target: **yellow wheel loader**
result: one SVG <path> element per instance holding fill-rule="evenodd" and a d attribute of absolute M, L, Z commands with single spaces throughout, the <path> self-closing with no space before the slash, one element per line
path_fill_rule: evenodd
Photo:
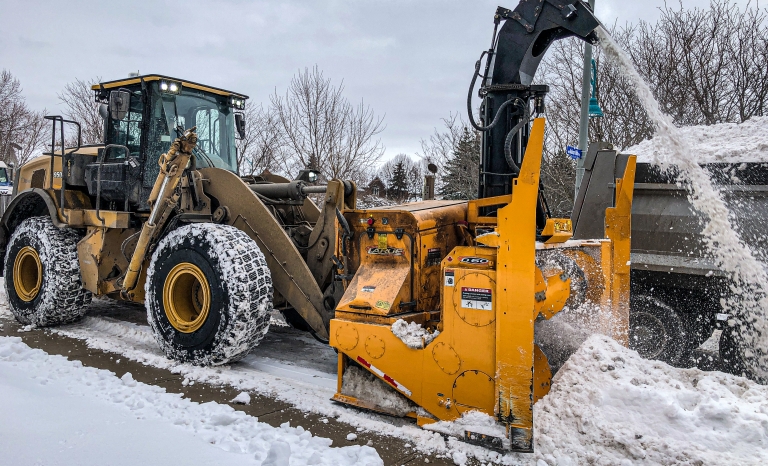
<path fill-rule="evenodd" d="M 145 303 L 154 336 L 169 357 L 198 364 L 219 364 L 242 358 L 267 333 L 272 307 L 283 311 L 291 322 L 306 329 L 322 340 L 328 340 L 327 329 L 342 288 L 333 284 L 333 256 L 339 212 L 355 206 L 355 184 L 334 179 L 324 186 L 311 185 L 316 173 L 306 170 L 294 181 L 271 175 L 241 178 L 237 174 L 236 135 L 245 129 L 242 111 L 248 96 L 196 83 L 158 75 L 148 75 L 92 86 L 105 123 L 104 144 L 83 146 L 77 123 L 52 116 L 51 151 L 21 166 L 15 182 L 15 196 L 1 219 L 0 243 L 5 259 L 3 270 L 11 310 L 20 323 L 46 326 L 71 322 L 83 316 L 92 295 Z M 65 127 L 71 127 L 78 140 L 74 147 L 64 149 Z M 324 195 L 322 210 L 307 197 L 311 193 Z"/>

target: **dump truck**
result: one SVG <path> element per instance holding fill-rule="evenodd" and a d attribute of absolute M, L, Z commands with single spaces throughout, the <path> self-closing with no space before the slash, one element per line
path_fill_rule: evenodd
<path fill-rule="evenodd" d="M 357 371 L 404 400 L 411 408 L 396 414 L 414 417 L 420 425 L 455 420 L 474 410 L 495 417 L 504 433 L 466 432 L 465 440 L 494 448 L 526 452 L 533 451 L 533 403 L 549 391 L 551 373 L 545 353 L 535 344 L 535 324 L 567 309 L 589 304 L 605 333 L 628 345 L 630 232 L 635 158 L 618 154 L 602 160 L 612 168 L 610 199 L 586 197 L 585 203 L 599 203 L 599 230 L 590 238 L 575 238 L 572 219 L 551 218 L 539 180 L 544 139 L 546 86 L 531 83 L 546 49 L 556 40 L 573 36 L 596 44 L 599 22 L 582 0 L 522 2 L 514 9 L 497 8 L 492 45 L 476 63 L 467 103 L 471 124 L 483 134 L 478 199 L 471 201 L 431 201 L 379 209 L 356 210 L 356 188 L 353 182 L 332 179 L 325 187 L 310 184 L 317 175 L 307 169 L 294 181 L 268 174 L 239 178 L 234 138 L 243 133 L 246 95 L 164 75 L 146 75 L 92 86 L 106 126 L 103 144 L 81 145 L 77 122 L 48 116 L 53 126 L 50 151 L 20 167 L 13 199 L 1 220 L 0 248 L 5 258 L 3 273 L 12 314 L 22 323 L 48 327 L 81 319 L 93 294 L 144 304 L 154 337 L 169 358 L 204 365 L 234 362 L 254 348 L 268 330 L 270 310 L 275 309 L 338 351 L 338 388 L 334 400 L 362 408 L 388 412 L 369 393 L 349 392 L 346 382 Z M 65 126 L 72 126 L 78 137 L 75 147 L 65 147 Z M 475 122 L 472 98 L 479 78 L 480 122 Z M 321 209 L 308 198 L 311 193 L 324 196 Z"/>
<path fill-rule="evenodd" d="M 745 356 L 747 349 L 739 335 L 739 328 L 732 322 L 736 316 L 722 305 L 733 297 L 731 275 L 716 263 L 706 245 L 703 219 L 688 199 L 688 187 L 679 182 L 679 173 L 675 167 L 664 168 L 648 163 L 637 163 L 632 219 L 631 283 L 630 347 L 646 358 L 661 360 L 677 366 L 692 366 L 700 356 L 694 353 L 717 329 L 721 330 L 719 347 L 723 370 L 768 382 L 768 374 Z M 768 166 L 764 163 L 701 163 L 721 193 L 732 214 L 733 223 L 742 238 L 747 241 L 756 258 L 763 262 L 768 261 L 768 246 L 764 230 L 764 220 L 768 195 Z M 597 222 L 612 196 L 613 169 L 605 164 L 616 156 L 616 149 L 609 142 L 593 142 L 585 158 L 586 180 L 576 197 L 572 219 L 580 225 L 575 237 L 589 237 L 601 230 Z"/>
<path fill-rule="evenodd" d="M 661 359 L 676 365 L 690 365 L 691 352 L 712 336 L 714 329 L 721 329 L 720 354 L 724 368 L 739 375 L 743 374 L 768 382 L 768 375 L 744 356 L 747 350 L 740 337 L 738 327 L 729 323 L 735 316 L 721 305 L 733 296 L 730 274 L 718 266 L 706 247 L 701 217 L 688 200 L 686 187 L 678 184 L 676 170 L 663 170 L 651 164 L 642 163 L 638 165 L 635 203 L 633 209 L 632 289 L 633 295 L 631 333 L 637 334 L 636 348 L 646 357 Z M 768 262 L 768 246 L 765 234 L 765 215 L 768 198 L 768 166 L 763 163 L 707 163 L 702 165 L 722 194 L 733 216 L 733 222 L 742 239 L 747 242 L 758 260 Z"/>

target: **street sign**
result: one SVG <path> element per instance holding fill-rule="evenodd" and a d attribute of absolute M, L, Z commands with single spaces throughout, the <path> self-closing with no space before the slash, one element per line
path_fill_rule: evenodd
<path fill-rule="evenodd" d="M 571 146 L 567 146 L 566 151 L 567 155 L 574 160 L 578 160 L 582 158 L 583 156 L 583 152 L 577 148 Z"/>

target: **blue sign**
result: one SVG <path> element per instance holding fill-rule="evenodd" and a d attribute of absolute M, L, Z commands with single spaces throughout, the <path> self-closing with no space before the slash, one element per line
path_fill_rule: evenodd
<path fill-rule="evenodd" d="M 567 146 L 566 151 L 567 155 L 574 160 L 578 160 L 582 158 L 583 156 L 583 151 L 575 147 L 569 146 Z"/>

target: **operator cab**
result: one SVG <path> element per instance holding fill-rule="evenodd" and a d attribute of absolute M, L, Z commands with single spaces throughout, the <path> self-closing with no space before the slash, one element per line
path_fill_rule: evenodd
<path fill-rule="evenodd" d="M 194 153 L 197 168 L 214 167 L 238 173 L 236 135 L 244 132 L 243 110 L 248 96 L 183 80 L 157 75 L 145 75 L 122 80 L 106 82 L 92 86 L 97 102 L 103 103 L 99 111 L 104 120 L 104 147 L 99 149 L 97 159 L 86 157 L 81 168 L 81 181 L 68 176 L 67 184 L 85 184 L 91 197 L 99 193 L 102 207 L 120 210 L 149 211 L 148 198 L 159 172 L 158 158 L 169 150 L 173 141 L 187 129 L 197 127 L 198 143 Z M 77 170 L 66 170 L 73 174 Z"/>

